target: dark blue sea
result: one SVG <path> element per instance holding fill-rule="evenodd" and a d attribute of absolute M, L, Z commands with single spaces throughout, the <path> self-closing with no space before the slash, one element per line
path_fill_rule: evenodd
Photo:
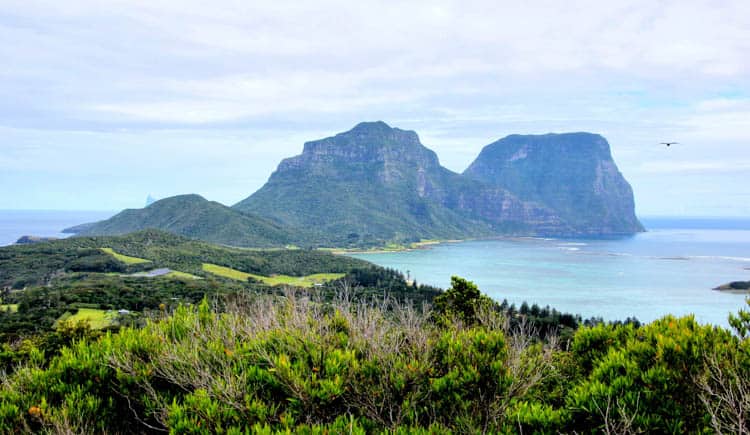
<path fill-rule="evenodd" d="M 589 317 L 595 316 L 613 320 L 634 316 L 643 321 L 651 321 L 669 313 L 679 315 L 694 314 L 700 322 L 727 326 L 727 315 L 745 306 L 745 295 L 720 292 L 711 289 L 718 285 L 737 280 L 750 280 L 750 219 L 672 218 L 644 218 L 643 222 L 649 231 L 629 237 L 600 239 L 513 238 L 441 244 L 425 249 L 404 252 L 361 254 L 355 256 L 406 273 L 419 282 L 447 288 L 452 274 L 474 281 L 486 293 L 498 300 L 506 299 L 517 305 L 525 301 Z"/>

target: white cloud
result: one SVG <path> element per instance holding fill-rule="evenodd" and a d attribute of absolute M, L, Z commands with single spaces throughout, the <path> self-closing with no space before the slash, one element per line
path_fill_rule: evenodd
<path fill-rule="evenodd" d="M 483 146 L 507 134 L 575 130 L 596 131 L 608 137 L 620 167 L 638 191 L 660 173 L 684 177 L 684 190 L 691 189 L 690 175 L 730 171 L 738 177 L 748 161 L 750 105 L 750 2 L 743 0 L 711 1 L 691 0 L 601 2 L 592 0 L 518 2 L 441 0 L 408 2 L 323 0 L 314 2 L 283 1 L 116 0 L 112 2 L 5 0 L 0 15 L 0 124 L 17 131 L 0 139 L 0 166 L 26 164 L 58 174 L 53 168 L 71 166 L 83 171 L 96 144 L 124 165 L 105 165 L 113 177 L 137 170 L 142 176 L 195 163 L 191 159 L 213 162 L 205 181 L 207 191 L 218 192 L 238 179 L 252 159 L 252 183 L 260 183 L 283 156 L 299 152 L 302 142 L 343 130 L 362 120 L 384 119 L 394 125 L 416 129 L 448 167 L 460 171 Z M 669 154 L 654 145 L 665 139 L 686 143 Z M 180 185 L 157 177 L 165 187 L 162 194 L 184 192 Z M 232 186 L 220 199 L 228 202 L 242 193 Z M 41 147 L 45 152 L 31 152 L 30 145 Z M 216 152 L 207 158 L 205 147 Z"/>

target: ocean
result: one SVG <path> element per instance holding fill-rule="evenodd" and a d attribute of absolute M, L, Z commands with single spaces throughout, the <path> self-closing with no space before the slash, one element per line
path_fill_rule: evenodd
<path fill-rule="evenodd" d="M 641 220 L 649 231 L 629 237 L 593 239 L 514 238 L 438 244 L 427 249 L 399 252 L 357 254 L 353 256 L 387 267 L 399 270 L 421 283 L 447 288 L 453 274 L 475 282 L 483 292 L 497 300 L 506 299 L 517 306 L 525 301 L 588 317 L 602 317 L 609 321 L 634 316 L 646 323 L 668 314 L 681 315 L 694 314 L 699 322 L 726 326 L 728 314 L 746 306 L 745 295 L 711 290 L 717 286 L 731 281 L 750 280 L 750 219 L 702 219 L 647 218 Z"/>
<path fill-rule="evenodd" d="M 117 212 L 109 211 L 70 211 L 48 210 L 0 210 L 0 247 L 15 243 L 21 236 L 28 235 L 63 238 L 70 235 L 61 233 L 63 229 L 76 225 L 106 219 L 112 216 Z"/>
<path fill-rule="evenodd" d="M 735 280 L 750 280 L 750 219 L 644 218 L 643 222 L 649 231 L 629 237 L 594 239 L 513 238 L 438 244 L 427 249 L 400 252 L 357 254 L 351 255 L 387 267 L 398 269 L 421 283 L 447 288 L 453 274 L 476 282 L 483 292 L 498 300 L 506 299 L 518 305 L 525 301 L 588 317 L 594 316 L 614 320 L 634 316 L 645 323 L 669 313 L 677 315 L 694 314 L 700 322 L 727 326 L 727 315 L 745 306 L 745 295 L 714 291 L 713 287 Z M 108 211 L 0 211 L 0 246 L 12 244 L 23 235 L 66 237 L 61 231 L 66 227 L 108 218 L 116 212 Z"/>

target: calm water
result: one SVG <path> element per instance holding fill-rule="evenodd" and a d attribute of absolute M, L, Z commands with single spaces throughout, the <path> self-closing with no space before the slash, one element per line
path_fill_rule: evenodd
<path fill-rule="evenodd" d="M 23 235 L 30 235 L 48 237 L 67 237 L 60 232 L 66 228 L 83 223 L 101 220 L 112 216 L 116 212 L 106 211 L 81 211 L 21 210 L 0 210 L 0 246 L 12 244 Z"/>
<path fill-rule="evenodd" d="M 719 220 L 697 219 L 643 219 L 650 232 L 626 238 L 588 240 L 523 238 L 442 244 L 429 249 L 406 252 L 354 255 L 378 264 L 407 272 L 419 282 L 446 288 L 449 284 L 451 275 L 459 275 L 476 282 L 484 292 L 499 300 L 505 298 L 517 304 L 525 301 L 581 314 L 586 317 L 601 316 L 607 319 L 622 319 L 633 315 L 644 321 L 650 321 L 667 313 L 680 314 L 694 313 L 700 322 L 726 325 L 726 315 L 744 306 L 744 296 L 713 291 L 713 287 L 734 280 L 750 280 L 750 219 Z M 66 227 L 108 218 L 115 213 L 104 211 L 14 211 L 0 210 L 0 246 L 11 244 L 24 235 L 66 237 L 60 231 Z"/>
<path fill-rule="evenodd" d="M 750 220 L 664 219 L 643 219 L 649 232 L 626 238 L 589 240 L 524 238 L 442 244 L 429 249 L 406 252 L 354 255 L 380 265 L 407 272 L 419 282 L 447 288 L 452 275 L 458 275 L 476 282 L 481 290 L 499 300 L 506 299 L 517 304 L 525 301 L 581 314 L 585 317 L 599 316 L 612 320 L 634 315 L 643 321 L 650 321 L 669 313 L 680 315 L 693 313 L 700 322 L 727 325 L 727 314 L 743 307 L 745 296 L 712 291 L 713 287 L 733 280 L 750 280 Z"/>

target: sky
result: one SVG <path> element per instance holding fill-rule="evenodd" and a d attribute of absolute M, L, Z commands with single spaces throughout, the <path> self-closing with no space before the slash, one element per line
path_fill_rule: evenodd
<path fill-rule="evenodd" d="M 63 1 L 3 0 L 0 9 L 0 209 L 56 209 L 109 210 L 142 207 L 148 194 L 158 198 L 192 192 L 231 206 L 262 186 L 281 159 L 301 153 L 304 142 L 346 131 L 359 122 L 381 120 L 399 128 L 415 130 L 448 168 L 461 173 L 486 145 L 508 134 L 587 131 L 605 135 L 620 170 L 633 187 L 638 215 L 750 216 L 750 1 L 488 1 L 268 1 Z M 663 141 L 681 142 L 668 148 L 658 144 Z"/>

